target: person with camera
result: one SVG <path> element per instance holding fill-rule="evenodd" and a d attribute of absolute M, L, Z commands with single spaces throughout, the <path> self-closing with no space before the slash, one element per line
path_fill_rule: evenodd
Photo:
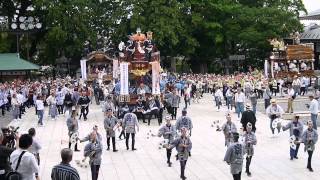
<path fill-rule="evenodd" d="M 10 155 L 14 150 L 13 148 L 9 148 L 2 144 L 5 138 L 5 137 L 2 131 L 0 131 L 0 180 L 5 179 L 6 175 L 10 170 L 11 169 L 9 159 Z M 19 137 L 17 136 L 15 136 L 18 143 L 18 141 Z"/>
<path fill-rule="evenodd" d="M 39 173 L 39 167 L 36 159 L 34 155 L 28 151 L 33 142 L 33 141 L 32 137 L 28 134 L 23 134 L 19 139 L 19 144 L 17 149 L 13 151 L 11 155 L 10 154 L 10 159 L 11 167 L 15 172 L 20 174 L 23 180 L 39 180 L 40 178 L 35 176 L 36 173 Z M 12 172 L 7 175 L 7 177 L 10 177 L 10 174 L 14 173 Z"/>
<path fill-rule="evenodd" d="M 304 151 L 307 151 L 308 155 L 308 157 L 307 170 L 308 168 L 310 172 L 313 172 L 313 169 L 311 163 L 313 153 L 315 149 L 315 144 L 317 143 L 318 139 L 318 135 L 317 130 L 313 128 L 313 123 L 310 119 L 307 124 L 308 126 L 308 128 L 303 132 L 302 137 L 302 144 L 303 142 L 305 146 Z"/>
<path fill-rule="evenodd" d="M 266 113 L 267 115 L 270 119 L 270 128 L 272 132 L 273 136 L 274 135 L 274 131 L 276 129 L 272 127 L 272 124 L 274 120 L 281 117 L 283 113 L 283 110 L 281 106 L 277 104 L 276 100 L 274 99 L 271 100 L 271 105 L 266 109 Z M 281 128 L 279 125 L 277 128 L 278 129 L 278 133 L 280 132 Z"/>

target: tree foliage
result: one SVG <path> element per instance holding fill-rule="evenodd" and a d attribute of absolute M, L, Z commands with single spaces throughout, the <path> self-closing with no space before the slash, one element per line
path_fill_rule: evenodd
<path fill-rule="evenodd" d="M 128 34 L 133 33 L 138 26 L 145 32 L 150 30 L 154 32 L 154 39 L 163 56 L 169 57 L 184 56 L 196 71 L 205 71 L 209 69 L 199 68 L 201 64 L 207 68 L 217 58 L 224 59 L 233 54 L 245 54 L 248 58 L 248 63 L 258 65 L 265 57 L 270 49 L 267 39 L 274 37 L 287 37 L 291 32 L 303 30 L 298 18 L 299 12 L 306 11 L 301 0 L 198 0 L 36 0 L 32 1 L 14 0 L 6 0 L 1 6 L 5 8 L 4 14 L 13 17 L 14 13 L 14 7 L 17 2 L 22 3 L 25 10 L 30 4 L 36 8 L 33 14 L 39 17 L 43 23 L 45 28 L 33 36 L 31 50 L 33 54 L 38 52 L 42 63 L 53 63 L 62 53 L 76 61 L 80 60 L 83 44 L 87 39 L 94 45 L 97 39 L 97 33 L 107 36 L 109 41 L 116 45 L 122 40 L 126 40 Z M 8 51 L 14 51 L 14 36 L 2 35 L 0 43 L 7 42 L 6 46 L 1 46 L 0 52 Z M 21 13 L 29 13 L 23 9 Z"/>

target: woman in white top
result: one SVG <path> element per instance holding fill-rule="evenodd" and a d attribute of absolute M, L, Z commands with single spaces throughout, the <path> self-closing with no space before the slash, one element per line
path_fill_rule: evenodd
<path fill-rule="evenodd" d="M 57 101 L 56 97 L 55 92 L 52 91 L 50 94 L 50 95 L 46 100 L 46 101 L 49 106 L 49 117 L 50 115 L 52 119 L 55 120 L 56 117 L 58 113 L 57 105 Z"/>

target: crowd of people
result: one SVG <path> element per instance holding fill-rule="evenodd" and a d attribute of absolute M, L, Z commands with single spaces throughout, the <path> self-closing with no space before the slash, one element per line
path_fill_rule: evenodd
<path fill-rule="evenodd" d="M 83 155 L 88 158 L 91 170 L 92 180 L 97 180 L 99 176 L 99 171 L 102 161 L 103 147 L 102 136 L 95 125 L 90 133 L 84 138 L 79 138 L 79 120 L 89 121 L 88 116 L 93 103 L 101 106 L 104 117 L 103 123 L 106 134 L 107 144 L 106 150 L 110 151 L 110 143 L 112 143 L 112 151 L 116 153 L 116 130 L 121 129 L 119 139 L 125 138 L 126 150 L 137 151 L 135 137 L 142 122 L 149 126 L 154 119 L 159 125 L 159 131 L 156 135 L 165 139 L 163 146 L 166 150 L 166 162 L 168 166 L 172 166 L 171 156 L 173 147 L 177 152 L 176 158 L 180 163 L 180 179 L 186 179 L 185 172 L 187 160 L 191 155 L 192 143 L 191 138 L 193 123 L 187 112 L 190 107 L 191 103 L 198 103 L 205 93 L 212 95 L 218 112 L 225 105 L 227 110 L 226 121 L 221 128 L 216 129 L 223 132 L 227 149 L 224 160 L 230 165 L 232 174 L 234 179 L 241 179 L 242 166 L 244 157 L 246 154 L 246 174 L 251 177 L 250 166 L 254 152 L 254 147 L 257 143 L 256 130 L 256 117 L 258 100 L 263 98 L 267 117 L 270 117 L 270 129 L 274 135 L 275 129 L 284 131 L 290 129 L 290 135 L 293 139 L 295 146 L 290 147 L 290 160 L 296 159 L 300 143 L 304 143 L 309 156 L 307 168 L 312 172 L 311 159 L 317 139 L 318 92 L 309 95 L 311 118 L 307 125 L 307 129 L 303 131 L 303 125 L 299 119 L 299 115 L 295 113 L 295 120 L 284 126 L 278 122 L 284 112 L 281 106 L 277 104 L 276 97 L 287 97 L 288 103 L 287 113 L 293 113 L 293 102 L 296 97 L 306 95 L 309 88 L 313 86 L 315 80 L 304 77 L 289 79 L 266 79 L 259 70 L 248 73 L 240 73 L 232 75 L 198 74 L 162 74 L 162 82 L 161 95 L 153 95 L 148 92 L 150 88 L 142 82 L 136 88 L 137 99 L 133 102 L 120 102 L 119 97 L 119 92 L 118 82 L 107 84 L 94 82 L 90 83 L 68 77 L 64 79 L 42 79 L 38 81 L 22 81 L 18 80 L 11 82 L 0 83 L 0 106 L 3 116 L 10 112 L 14 121 L 21 121 L 27 108 L 33 107 L 38 117 L 38 126 L 44 126 L 45 109 L 48 109 L 48 117 L 55 121 L 59 115 L 66 118 L 66 125 L 68 129 L 69 147 L 61 150 L 61 163 L 53 167 L 51 176 L 53 180 L 76 180 L 81 179 L 76 169 L 70 166 L 74 152 L 79 152 L 78 142 L 87 142 L 83 151 Z M 42 147 L 35 138 L 36 132 L 32 127 L 28 134 L 16 135 L 16 149 L 0 145 L 0 177 L 11 176 L 16 171 L 26 180 L 41 179 L 38 175 L 39 171 L 40 157 L 39 151 Z M 242 123 L 241 132 L 232 120 L 230 112 L 234 109 L 237 114 L 237 119 Z M 0 133 L 0 144 L 5 140 L 5 134 Z M 177 118 L 177 112 L 180 107 L 182 111 L 181 116 Z M 162 119 L 166 119 L 163 126 Z M 171 120 L 176 120 L 174 125 Z M 129 140 L 131 136 L 131 147 Z"/>

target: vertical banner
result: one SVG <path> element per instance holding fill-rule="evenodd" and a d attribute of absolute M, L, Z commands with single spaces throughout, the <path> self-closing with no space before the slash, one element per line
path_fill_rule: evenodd
<path fill-rule="evenodd" d="M 160 65 L 158 61 L 155 61 L 151 63 L 152 67 L 152 94 L 160 94 Z"/>
<path fill-rule="evenodd" d="M 268 78 L 268 60 L 265 60 L 264 67 L 265 78 Z"/>
<path fill-rule="evenodd" d="M 129 95 L 128 78 L 128 63 L 124 62 L 125 63 L 120 63 L 120 95 Z"/>
<path fill-rule="evenodd" d="M 82 79 L 87 80 L 87 74 L 86 61 L 88 60 L 81 60 L 80 64 L 81 66 L 81 73 Z"/>
<path fill-rule="evenodd" d="M 114 59 L 113 62 L 113 78 L 116 79 L 118 78 L 119 62 L 119 61 Z"/>

